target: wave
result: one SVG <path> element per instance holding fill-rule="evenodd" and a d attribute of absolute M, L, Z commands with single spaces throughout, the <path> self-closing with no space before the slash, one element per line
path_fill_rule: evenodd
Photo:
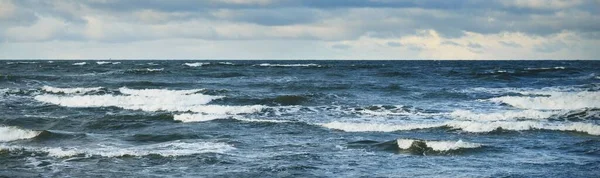
<path fill-rule="evenodd" d="M 59 88 L 48 86 L 44 86 L 43 85 L 42 90 L 50 93 L 54 93 L 59 94 L 59 93 L 66 94 L 84 94 L 90 92 L 94 92 L 98 91 L 102 89 L 102 87 L 98 87 L 84 88 L 80 87 L 74 88 Z"/>
<path fill-rule="evenodd" d="M 547 71 L 564 70 L 567 68 L 562 66 L 558 66 L 556 67 L 550 67 L 534 68 L 526 68 L 523 70 L 528 71 L 537 71 L 542 72 Z"/>
<path fill-rule="evenodd" d="M 208 65 L 211 63 L 194 62 L 196 63 L 186 63 L 182 64 L 190 67 L 198 67 L 206 65 Z"/>
<path fill-rule="evenodd" d="M 323 124 L 318 124 L 324 127 L 337 130 L 341 130 L 347 132 L 388 132 L 401 131 L 412 130 L 425 129 L 445 126 L 445 124 L 434 123 L 426 124 L 422 123 L 402 124 L 397 124 L 371 123 L 357 123 L 341 122 L 336 121 L 332 122 Z"/>
<path fill-rule="evenodd" d="M 9 126 L 0 126 L 0 142 L 4 142 L 13 141 L 17 140 L 34 138 L 35 137 L 41 133 L 41 131 L 36 131 L 18 128 L 19 127 Z"/>
<path fill-rule="evenodd" d="M 174 141 L 165 143 L 151 144 L 138 146 L 124 147 L 113 146 L 98 144 L 98 147 L 29 147 L 5 145 L 0 145 L 0 150 L 7 150 L 10 152 L 38 152 L 45 153 L 49 156 L 62 158 L 65 157 L 80 157 L 78 156 L 87 157 L 97 156 L 108 157 L 140 156 L 157 155 L 168 157 L 172 157 L 183 156 L 206 153 L 223 153 L 235 149 L 233 146 L 225 143 L 203 142 L 192 142 Z"/>
<path fill-rule="evenodd" d="M 228 115 L 206 114 L 180 114 L 174 116 L 174 120 L 182 121 L 183 122 L 203 122 L 221 119 L 232 119 L 240 121 L 249 122 L 259 122 L 278 123 L 283 123 L 292 122 L 294 121 L 278 120 L 256 119 L 255 119 L 240 117 L 236 115 Z"/>
<path fill-rule="evenodd" d="M 119 64 L 122 62 L 111 62 L 103 61 L 102 61 L 95 62 L 99 65 L 110 64 L 117 65 L 115 64 Z"/>
<path fill-rule="evenodd" d="M 126 95 L 105 95 L 61 96 L 48 94 L 38 95 L 33 98 L 36 100 L 42 102 L 54 104 L 67 107 L 117 107 L 125 109 L 149 111 L 195 111 L 200 112 L 215 109 L 214 106 L 204 106 L 213 100 L 222 98 L 225 96 L 215 96 L 196 93 L 200 90 L 174 90 L 152 89 L 137 90 L 125 88 L 120 88 L 119 91 Z"/>
<path fill-rule="evenodd" d="M 493 113 L 473 113 L 472 111 L 462 110 L 457 110 L 450 113 L 449 116 L 455 119 L 462 120 L 485 121 L 513 120 L 518 119 L 531 119 L 536 120 L 547 119 L 558 114 L 560 114 L 563 112 L 553 111 L 549 111 L 529 110 L 513 111 L 509 111 Z"/>
<path fill-rule="evenodd" d="M 459 121 L 458 121 L 453 121 L 446 123 L 446 126 L 454 128 L 460 129 L 467 132 L 478 133 L 492 132 L 500 129 L 503 130 L 519 131 L 532 130 L 543 130 L 566 131 L 581 132 L 586 133 L 592 135 L 600 135 L 600 125 L 596 125 L 591 123 L 571 122 L 554 123 L 550 122 L 519 121 L 508 121 L 486 122 Z"/>
<path fill-rule="evenodd" d="M 569 131 L 586 133 L 592 135 L 600 135 L 600 125 L 596 125 L 591 123 L 571 122 L 547 122 L 525 121 L 501 121 L 487 122 L 465 121 L 451 121 L 436 123 L 412 123 L 402 124 L 380 123 L 351 123 L 337 122 L 338 121 L 324 124 L 318 124 L 324 127 L 332 129 L 341 130 L 347 132 L 390 132 L 411 130 L 428 129 L 434 128 L 447 127 L 473 133 L 484 133 L 493 132 L 497 130 L 524 131 L 529 130 L 541 130 L 564 131 Z"/>
<path fill-rule="evenodd" d="M 476 143 L 465 142 L 461 140 L 455 141 L 430 141 L 410 139 L 397 139 L 397 144 L 399 149 L 405 150 L 409 150 L 412 152 L 422 153 L 424 154 L 429 151 L 445 152 L 454 150 L 479 148 L 483 145 Z"/>
<path fill-rule="evenodd" d="M 29 62 L 19 61 L 17 62 L 7 62 L 5 63 L 10 65 L 11 64 L 35 64 L 39 62 Z"/>
<path fill-rule="evenodd" d="M 308 64 L 278 64 L 262 63 L 263 64 L 258 64 L 253 66 L 268 67 L 322 67 L 321 65 L 312 63 Z"/>
<path fill-rule="evenodd" d="M 600 108 L 600 92 L 595 92 L 584 91 L 580 92 L 554 92 L 540 93 L 542 94 L 546 94 L 549 96 L 505 96 L 488 99 L 489 101 L 506 104 L 517 108 L 528 109 L 555 110 L 568 110 L 590 108 Z"/>
<path fill-rule="evenodd" d="M 164 72 L 164 68 L 145 68 L 141 69 L 134 69 L 126 70 L 125 73 L 134 74 L 148 74 Z"/>
<path fill-rule="evenodd" d="M 85 65 L 88 63 L 86 62 L 79 62 L 77 63 L 73 63 L 72 65 L 80 66 Z"/>

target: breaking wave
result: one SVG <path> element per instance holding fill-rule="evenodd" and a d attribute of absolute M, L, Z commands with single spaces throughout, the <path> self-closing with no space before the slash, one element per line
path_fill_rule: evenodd
<path fill-rule="evenodd" d="M 308 64 L 278 64 L 262 63 L 263 64 L 258 64 L 253 66 L 268 67 L 322 67 L 321 65 L 312 63 Z"/>
<path fill-rule="evenodd" d="M 194 62 L 196 63 L 184 63 L 183 65 L 191 67 L 198 67 L 206 65 L 208 65 L 211 63 Z"/>
<path fill-rule="evenodd" d="M 41 133 L 41 131 L 36 131 L 24 129 L 21 129 L 17 127 L 11 126 L 0 126 L 0 142 L 4 142 L 13 141 L 17 140 L 34 138 L 35 137 Z"/>
<path fill-rule="evenodd" d="M 400 149 L 404 150 L 408 150 L 420 152 L 426 152 L 427 150 L 444 152 L 453 150 L 466 149 L 478 148 L 483 145 L 476 143 L 465 142 L 461 140 L 455 141 L 427 141 L 423 140 L 405 139 L 397 139 L 397 144 Z"/>
<path fill-rule="evenodd" d="M 59 93 L 66 94 L 85 94 L 85 93 L 98 91 L 102 89 L 102 87 L 98 87 L 84 88 L 80 87 L 74 88 L 59 88 L 48 86 L 44 86 L 43 85 L 42 90 L 48 92 L 48 93 L 52 93 L 61 94 Z"/>
<path fill-rule="evenodd" d="M 590 108 L 600 108 L 600 92 L 595 92 L 584 91 L 580 92 L 556 92 L 538 93 L 540 94 L 544 94 L 547 96 L 504 96 L 500 97 L 492 98 L 487 101 L 489 101 L 506 104 L 517 108 L 528 109 L 555 110 L 568 110 Z"/>
<path fill-rule="evenodd" d="M 201 90 L 173 90 L 151 89 L 136 90 L 122 87 L 118 90 L 125 95 L 87 95 L 63 96 L 47 94 L 38 95 L 33 98 L 38 101 L 69 107 L 117 107 L 125 109 L 151 111 L 194 111 L 199 112 L 206 111 L 208 106 L 204 106 L 213 100 L 223 98 L 223 96 L 215 96 L 196 93 Z"/>
<path fill-rule="evenodd" d="M 412 130 L 437 128 L 442 127 L 447 127 L 473 133 L 483 133 L 492 132 L 498 130 L 523 131 L 530 130 L 542 130 L 565 131 L 569 131 L 586 133 L 592 135 L 600 135 L 600 125 L 590 123 L 572 122 L 546 122 L 524 121 L 505 121 L 485 122 L 463 121 L 448 121 L 441 123 L 419 124 L 397 124 L 375 123 L 355 123 L 333 122 L 319 125 L 327 128 L 345 131 L 348 132 L 388 132 Z"/>
<path fill-rule="evenodd" d="M 103 61 L 99 61 L 95 63 L 99 65 L 109 64 L 113 64 L 114 65 L 122 63 L 120 62 L 113 62 Z"/>
<path fill-rule="evenodd" d="M 228 115 L 208 114 L 180 114 L 174 116 L 174 120 L 180 121 L 183 122 L 202 122 L 221 119 L 232 119 L 247 122 L 259 122 L 278 123 L 283 123 L 292 122 L 294 121 L 278 120 L 256 119 L 247 118 L 241 117 L 234 115 Z"/>
<path fill-rule="evenodd" d="M 98 147 L 36 147 L 4 145 L 0 145 L 0 150 L 7 150 L 11 152 L 24 152 L 43 153 L 53 157 L 89 157 L 94 156 L 111 157 L 138 156 L 158 155 L 166 157 L 172 157 L 183 156 L 206 153 L 223 153 L 235 149 L 233 146 L 225 143 L 201 142 L 192 142 L 175 141 L 171 142 L 153 144 L 137 146 L 125 147 L 98 144 Z"/>
<path fill-rule="evenodd" d="M 73 63 L 72 65 L 80 66 L 85 65 L 88 63 L 86 62 L 79 62 L 77 63 Z"/>
<path fill-rule="evenodd" d="M 410 130 L 425 129 L 446 126 L 443 124 L 434 123 L 428 124 L 417 123 L 409 124 L 395 124 L 373 123 L 357 123 L 341 122 L 336 121 L 319 125 L 324 127 L 337 130 L 341 130 L 347 132 L 384 132 L 403 131 Z"/>
<path fill-rule="evenodd" d="M 473 113 L 472 111 L 464 110 L 456 110 L 449 114 L 452 118 L 459 120 L 487 121 L 511 120 L 520 119 L 529 119 L 536 120 L 547 119 L 553 116 L 562 113 L 557 111 L 548 111 L 530 110 L 510 111 L 491 113 Z"/>

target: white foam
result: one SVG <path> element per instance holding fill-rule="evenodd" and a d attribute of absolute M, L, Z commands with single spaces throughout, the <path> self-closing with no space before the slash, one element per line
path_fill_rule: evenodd
<path fill-rule="evenodd" d="M 143 69 L 134 69 L 134 71 L 143 72 L 157 72 L 162 71 L 165 69 L 163 68 L 147 68 Z"/>
<path fill-rule="evenodd" d="M 214 120 L 219 119 L 233 119 L 246 122 L 263 122 L 278 123 L 282 123 L 291 122 L 293 121 L 279 120 L 275 120 L 257 119 L 253 119 L 249 118 L 241 117 L 237 115 L 229 115 L 209 114 L 177 114 L 179 115 L 174 115 L 174 120 L 178 120 L 184 122 L 202 122 Z"/>
<path fill-rule="evenodd" d="M 494 121 L 490 122 L 472 121 L 449 121 L 437 123 L 417 123 L 401 124 L 379 123 L 353 123 L 337 122 L 338 121 L 324 124 L 318 124 L 327 128 L 340 130 L 348 132 L 390 132 L 406 130 L 411 130 L 432 128 L 441 127 L 449 127 L 462 130 L 466 132 L 479 133 L 491 132 L 501 128 L 505 130 L 519 131 L 534 130 L 544 130 L 567 131 L 571 131 L 587 133 L 591 135 L 600 135 L 600 125 L 596 125 L 591 123 L 569 122 L 551 122 L 529 121 Z"/>
<path fill-rule="evenodd" d="M 117 65 L 115 64 L 119 64 L 122 62 L 113 62 L 103 61 L 102 61 L 95 62 L 99 65 L 110 64 Z"/>
<path fill-rule="evenodd" d="M 508 104 L 514 107 L 525 109 L 568 110 L 588 108 L 600 108 L 600 92 L 595 92 L 584 91 L 580 92 L 550 92 L 544 93 L 550 96 L 506 96 L 494 98 L 489 99 L 489 101 Z"/>
<path fill-rule="evenodd" d="M 33 97 L 38 101 L 69 107 L 108 107 L 112 106 L 126 109 L 150 111 L 193 111 L 197 112 L 202 111 L 208 112 L 212 109 L 219 109 L 219 107 L 213 106 L 215 107 L 204 106 L 212 100 L 223 98 L 223 96 L 214 96 L 195 93 L 197 90 L 163 90 L 155 89 L 137 90 L 122 88 L 119 90 L 126 95 L 95 95 L 73 96 L 61 96 L 46 94 Z M 219 110 L 215 113 L 222 113 L 225 111 Z"/>
<path fill-rule="evenodd" d="M 413 124 L 415 123 L 407 124 L 396 124 L 374 123 L 356 123 L 340 122 L 334 121 L 336 122 L 332 122 L 323 124 L 318 124 L 327 128 L 340 130 L 348 132 L 390 132 L 404 130 L 411 130 L 431 128 L 440 127 L 445 125 L 443 124 L 437 124 L 433 123 L 429 124 Z"/>
<path fill-rule="evenodd" d="M 205 90 L 206 89 L 201 89 L 181 90 L 176 90 L 156 89 L 130 89 L 126 87 L 122 87 L 118 90 L 123 94 L 129 95 L 144 96 L 158 96 L 156 97 L 163 96 L 184 95 L 188 95 L 197 93 Z"/>
<path fill-rule="evenodd" d="M 211 63 L 206 63 L 196 62 L 194 63 L 186 63 L 182 64 L 190 67 L 198 67 L 210 64 Z"/>
<path fill-rule="evenodd" d="M 43 90 L 47 92 L 54 93 L 74 94 L 83 94 L 89 92 L 97 91 L 101 89 L 102 89 L 102 87 L 98 87 L 84 88 L 80 87 L 74 88 L 59 88 L 48 86 L 43 86 L 42 89 Z"/>
<path fill-rule="evenodd" d="M 80 65 L 85 65 L 88 63 L 86 62 L 77 62 L 79 63 L 74 63 L 71 65 L 77 65 L 82 66 Z"/>
<path fill-rule="evenodd" d="M 0 142 L 14 141 L 15 140 L 28 139 L 32 138 L 40 134 L 42 132 L 38 131 L 37 131 L 22 129 L 16 127 L 10 126 L 0 126 Z"/>
<path fill-rule="evenodd" d="M 457 140 L 459 141 L 422 141 L 423 142 L 430 148 L 436 151 L 444 151 L 457 150 L 463 148 L 477 148 L 482 146 L 481 144 L 475 143 L 465 142 L 461 140 Z M 413 142 L 417 141 L 421 141 L 420 140 L 407 139 L 397 139 L 397 143 L 399 148 L 402 149 L 409 149 L 413 143 Z"/>
<path fill-rule="evenodd" d="M 600 126 L 593 124 L 589 123 L 571 122 L 565 122 L 555 123 L 547 122 L 525 121 L 507 121 L 485 122 L 459 121 L 453 121 L 445 123 L 447 126 L 463 130 L 463 131 L 476 133 L 489 132 L 496 130 L 500 128 L 507 130 L 518 131 L 533 130 L 537 129 L 542 130 L 571 131 L 587 133 L 591 135 L 600 135 Z"/>
<path fill-rule="evenodd" d="M 320 65 L 311 63 L 309 64 L 278 64 L 262 63 L 254 66 L 269 67 L 321 67 Z"/>
<path fill-rule="evenodd" d="M 94 156 L 110 157 L 133 156 L 138 156 L 157 155 L 174 157 L 177 156 L 183 156 L 204 153 L 223 153 L 235 149 L 233 146 L 225 143 L 201 142 L 191 142 L 191 143 L 179 141 L 173 141 L 175 142 L 170 142 L 137 146 L 123 147 L 98 145 L 83 147 L 25 147 L 0 145 L 0 149 L 10 150 L 8 151 L 24 150 L 34 152 L 41 152 L 46 153 L 50 156 L 55 157 L 70 157 L 82 155 L 87 157 Z"/>
<path fill-rule="evenodd" d="M 562 66 L 558 66 L 556 67 L 551 67 L 535 68 L 526 68 L 526 70 L 548 70 L 553 69 L 562 70 L 566 69 L 566 68 Z"/>
<path fill-rule="evenodd" d="M 177 114 L 179 115 L 174 115 L 174 120 L 176 120 L 184 122 L 202 122 L 214 120 L 218 119 L 222 119 L 230 117 L 231 116 L 223 115 L 217 115 L 211 114 L 213 115 L 205 114 Z"/>
<path fill-rule="evenodd" d="M 452 118 L 460 120 L 491 121 L 505 120 L 526 119 L 533 119 L 538 120 L 550 118 L 552 116 L 561 113 L 557 111 L 547 111 L 531 110 L 509 111 L 500 112 L 486 113 L 473 113 L 472 111 L 462 110 L 456 110 L 449 114 Z"/>
<path fill-rule="evenodd" d="M 234 63 L 228 62 L 219 62 L 219 64 L 226 65 L 234 65 Z"/>

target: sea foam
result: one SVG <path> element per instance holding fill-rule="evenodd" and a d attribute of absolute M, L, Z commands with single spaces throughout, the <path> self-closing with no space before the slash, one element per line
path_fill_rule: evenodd
<path fill-rule="evenodd" d="M 600 108 L 600 92 L 581 91 L 583 92 L 553 92 L 543 93 L 549 96 L 505 96 L 494 98 L 489 99 L 489 101 L 507 104 L 516 108 L 529 109 L 556 110 L 568 110 L 588 108 Z"/>
<path fill-rule="evenodd" d="M 197 62 L 193 63 L 185 63 L 182 65 L 184 65 L 191 67 L 198 67 L 206 65 L 208 65 L 211 63 L 206 63 Z"/>
<path fill-rule="evenodd" d="M 168 157 L 184 156 L 189 155 L 205 153 L 223 153 L 235 149 L 233 146 L 225 143 L 201 142 L 194 142 L 172 141 L 174 142 L 169 142 L 145 145 L 125 147 L 113 146 L 107 146 L 99 144 L 98 146 L 82 147 L 36 147 L 7 145 L 0 145 L 0 150 L 17 151 L 22 150 L 32 152 L 37 152 L 46 153 L 50 156 L 55 157 L 67 157 L 82 156 L 89 157 L 93 156 L 112 157 L 158 155 Z"/>
<path fill-rule="evenodd" d="M 24 139 L 29 139 L 35 137 L 41 133 L 40 131 L 37 131 L 22 129 L 16 127 L 10 126 L 0 126 L 0 142 L 5 142 Z"/>
<path fill-rule="evenodd" d="M 43 85 L 42 90 L 50 93 L 55 93 L 74 94 L 83 94 L 89 92 L 97 91 L 102 89 L 102 87 L 96 87 L 84 88 L 80 87 L 74 88 L 59 88 L 48 86 L 44 86 Z"/>
<path fill-rule="evenodd" d="M 436 151 L 445 151 L 456 150 L 466 148 L 478 148 L 482 146 L 481 144 L 475 143 L 465 142 L 461 140 L 455 141 L 426 141 L 422 140 L 404 139 L 397 139 L 397 143 L 399 148 L 402 149 L 410 149 L 414 142 L 424 142 L 428 148 L 430 148 Z"/>
<path fill-rule="evenodd" d="M 205 105 L 213 100 L 223 98 L 223 96 L 214 96 L 197 93 L 197 90 L 163 90 L 155 89 L 137 90 L 125 88 L 122 88 L 118 90 L 125 95 L 87 95 L 63 96 L 47 94 L 35 96 L 34 98 L 38 101 L 69 107 L 118 107 L 126 109 L 150 111 L 206 111 Z"/>
<path fill-rule="evenodd" d="M 509 111 L 498 112 L 486 113 L 475 113 L 471 111 L 465 110 L 456 110 L 449 114 L 452 118 L 459 120 L 491 121 L 504 120 L 527 119 L 540 120 L 549 118 L 554 115 L 562 113 L 557 111 L 547 111 L 531 110 Z"/>

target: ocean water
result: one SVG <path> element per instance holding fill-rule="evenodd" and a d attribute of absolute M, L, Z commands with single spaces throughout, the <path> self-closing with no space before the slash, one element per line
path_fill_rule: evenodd
<path fill-rule="evenodd" d="M 52 61 L 36 60 L 32 61 L 0 61 L 0 177 L 298 177 L 594 177 L 600 176 L 600 61 L 172 61 L 166 60 L 138 61 Z"/>

